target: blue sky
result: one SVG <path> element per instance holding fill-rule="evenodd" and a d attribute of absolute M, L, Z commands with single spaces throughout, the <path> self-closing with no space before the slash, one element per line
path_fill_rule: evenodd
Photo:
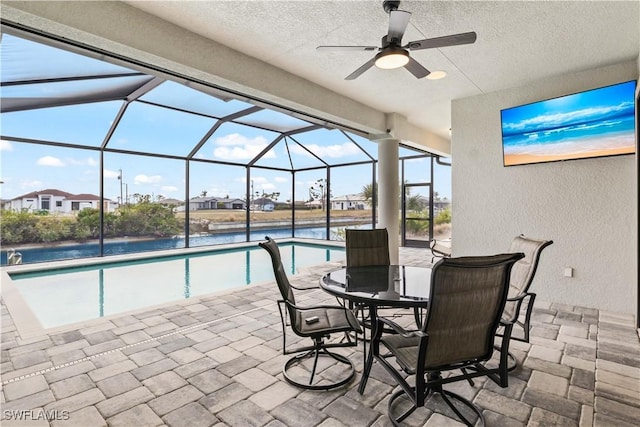
<path fill-rule="evenodd" d="M 56 82 L 2 86 L 1 91 L 3 103 L 25 98 L 27 102 L 71 104 L 3 113 L 0 122 L 3 136 L 39 140 L 84 147 L 80 149 L 0 140 L 0 197 L 6 199 L 37 190 L 53 188 L 77 194 L 84 193 L 99 194 L 100 154 L 96 149 L 102 145 L 123 104 L 122 100 L 109 100 L 110 96 L 151 79 L 144 75 L 94 79 L 72 80 L 81 74 L 98 75 L 134 72 L 125 68 L 4 34 L 0 45 L 2 82 L 11 82 L 45 78 L 61 78 Z M 202 91 L 167 80 L 130 104 L 108 141 L 108 149 L 186 157 L 217 122 L 217 118 L 252 108 L 251 104 L 236 100 L 220 99 Z M 121 186 L 123 195 L 144 194 L 181 199 L 185 198 L 185 160 L 106 152 L 104 156 L 104 189 L 106 197 L 116 201 L 120 196 Z M 284 132 L 308 126 L 308 122 L 275 111 L 260 110 L 221 125 L 192 158 L 246 164 L 281 134 L 265 128 Z M 376 159 L 377 145 L 357 135 L 348 136 L 337 130 L 319 129 L 295 135 L 288 141 L 289 151 L 283 140 L 258 161 L 257 165 L 290 169 L 289 156 L 296 169 L 323 165 L 314 155 L 332 165 L 369 160 L 369 156 L 355 146 L 354 141 Z M 204 190 L 209 196 L 244 198 L 246 189 L 246 168 L 193 161 L 190 165 L 190 197 L 198 196 Z M 251 178 L 255 194 L 280 192 L 279 201 L 290 200 L 292 191 L 292 173 L 254 168 Z M 332 168 L 332 196 L 357 193 L 371 180 L 371 166 Z M 324 170 L 297 173 L 295 200 L 309 199 L 309 187 L 326 176 Z M 411 160 L 405 179 L 412 182 L 424 182 L 429 180 L 428 159 Z M 451 198 L 450 168 L 437 167 L 438 194 Z M 87 97 L 102 101 L 73 104 Z M 401 149 L 401 155 L 415 155 L 415 151 Z"/>
<path fill-rule="evenodd" d="M 12 198 L 31 191 L 54 188 L 73 193 L 84 193 L 99 194 L 100 157 L 98 151 L 0 141 L 0 152 L 2 169 L 1 176 L 3 183 L 0 189 L 2 198 Z M 144 194 L 184 199 L 185 179 L 185 161 L 179 160 L 105 152 L 104 164 L 105 196 L 116 201 L 120 194 L 120 181 L 118 177 L 122 173 L 123 195 Z M 190 197 L 196 196 L 205 190 L 209 196 L 245 198 L 246 176 L 244 167 L 197 162 L 190 162 Z M 345 194 L 359 193 L 364 185 L 370 183 L 371 169 L 369 165 L 331 168 L 332 195 L 337 196 Z M 288 172 L 254 168 L 252 174 L 254 192 L 266 193 L 279 192 L 282 196 L 277 200 L 284 201 L 291 198 L 292 175 Z M 309 187 L 326 175 L 323 169 L 296 173 L 296 200 L 304 200 L 308 198 Z M 425 182 L 428 178 L 429 163 L 427 158 L 407 161 L 407 179 L 411 182 Z M 451 199 L 449 168 L 439 166 L 437 179 L 440 184 L 435 190 Z M 262 141 L 245 141 L 243 136 L 231 135 L 231 139 L 242 140 L 233 146 L 240 152 L 250 153 L 256 150 L 256 143 L 261 147 Z M 348 158 L 352 149 L 338 145 L 327 147 L 337 159 Z M 282 160 L 284 147 L 278 147 L 270 161 Z M 236 153 L 236 160 L 244 156 Z M 340 154 L 342 149 L 348 154 Z"/>

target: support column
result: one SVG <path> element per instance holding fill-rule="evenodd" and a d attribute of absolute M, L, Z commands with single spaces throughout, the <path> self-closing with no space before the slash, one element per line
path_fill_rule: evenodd
<path fill-rule="evenodd" d="M 398 264 L 399 260 L 399 209 L 399 139 L 388 138 L 377 141 L 378 145 L 378 197 L 379 217 L 378 228 L 387 228 L 389 236 L 389 241 L 390 259 L 392 264 Z"/>

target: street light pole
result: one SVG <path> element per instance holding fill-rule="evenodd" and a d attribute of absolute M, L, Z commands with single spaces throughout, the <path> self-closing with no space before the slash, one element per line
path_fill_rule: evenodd
<path fill-rule="evenodd" d="M 126 204 L 124 203 L 123 194 L 123 182 L 122 169 L 119 169 L 119 172 L 118 179 L 120 182 L 120 201 L 121 205 Z"/>

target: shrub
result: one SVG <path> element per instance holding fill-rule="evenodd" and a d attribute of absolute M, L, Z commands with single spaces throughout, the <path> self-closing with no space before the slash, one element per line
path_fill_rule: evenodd
<path fill-rule="evenodd" d="M 2 213 L 2 221 L 0 221 L 0 242 L 4 245 L 10 244 L 29 243 L 38 241 L 37 236 L 36 226 L 40 218 L 33 214 L 25 211 L 19 212 L 4 210 Z"/>
<path fill-rule="evenodd" d="M 451 223 L 451 212 L 450 208 L 446 208 L 437 215 L 435 219 L 435 224 L 440 224 Z"/>

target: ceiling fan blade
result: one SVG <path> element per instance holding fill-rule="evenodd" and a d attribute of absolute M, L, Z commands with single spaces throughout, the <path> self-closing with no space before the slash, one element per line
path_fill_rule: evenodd
<path fill-rule="evenodd" d="M 317 46 L 315 50 L 322 51 L 374 51 L 380 49 L 376 46 Z"/>
<path fill-rule="evenodd" d="M 357 69 L 352 73 L 345 78 L 345 80 L 354 80 L 370 68 L 375 65 L 375 57 L 374 57 Z"/>
<path fill-rule="evenodd" d="M 425 77 L 430 74 L 430 71 L 424 67 L 419 63 L 415 60 L 413 58 L 409 57 L 409 61 L 404 67 L 409 71 L 417 78 L 419 79 Z"/>
<path fill-rule="evenodd" d="M 435 48 L 475 43 L 477 36 L 475 32 L 466 32 L 468 33 L 463 33 L 446 36 L 415 41 L 410 42 L 404 47 L 413 50 Z"/>
<path fill-rule="evenodd" d="M 389 14 L 389 28 L 388 32 L 387 41 L 395 40 L 398 44 L 400 43 L 408 24 L 411 16 L 410 12 L 399 10 L 392 10 Z"/>

